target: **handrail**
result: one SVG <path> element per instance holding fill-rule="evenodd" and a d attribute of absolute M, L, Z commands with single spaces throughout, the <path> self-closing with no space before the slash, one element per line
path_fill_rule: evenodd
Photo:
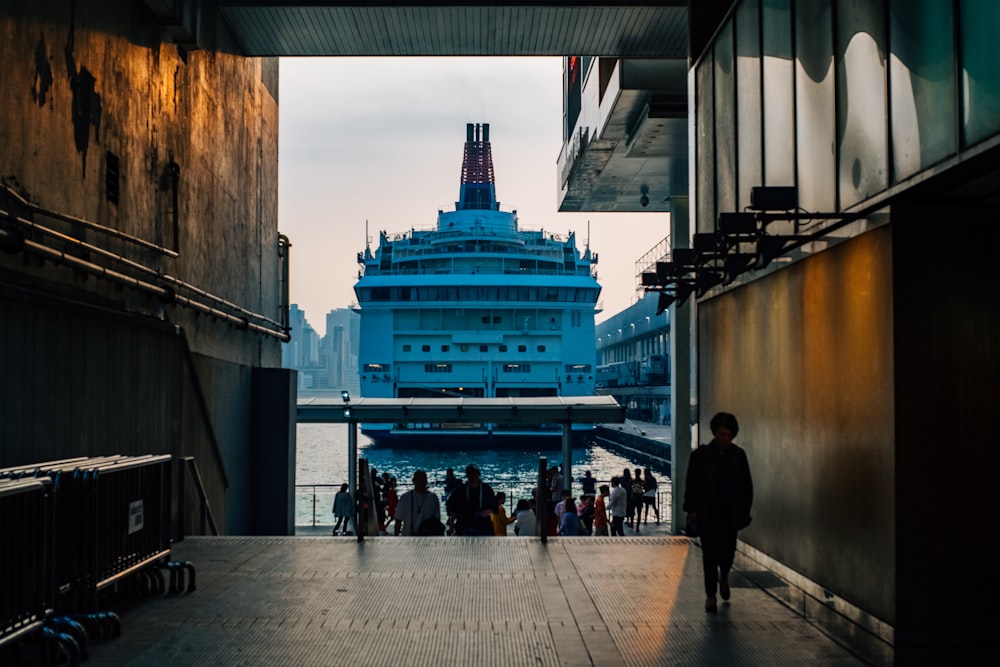
<path fill-rule="evenodd" d="M 203 535 L 207 524 L 213 536 L 218 536 L 219 532 L 197 465 L 193 456 L 185 456 L 180 458 L 183 467 L 190 470 L 200 502 L 199 513 L 201 522 L 200 531 Z M 183 503 L 183 494 L 179 499 L 181 506 L 179 510 L 180 522 L 180 538 L 183 539 L 183 516 L 184 512 Z M 181 472 L 181 488 L 183 491 L 183 468 Z"/>
<path fill-rule="evenodd" d="M 301 489 L 310 489 L 312 512 L 311 523 L 301 524 L 296 521 L 295 526 L 323 526 L 332 525 L 334 521 L 320 522 L 317 518 L 317 507 L 320 500 L 316 489 L 340 489 L 340 484 L 295 484 L 295 494 L 297 498 Z M 512 491 L 522 485 L 506 484 L 490 484 L 495 491 L 503 491 L 506 496 L 508 508 L 508 514 L 512 515 L 516 500 Z M 669 507 L 671 491 L 664 490 L 662 486 L 657 486 L 657 508 Z M 401 495 L 410 488 L 406 485 L 397 484 L 397 494 Z M 599 488 L 603 484 L 610 484 L 610 480 L 596 480 L 594 488 Z M 441 508 L 444 512 L 444 499 L 441 498 Z"/>

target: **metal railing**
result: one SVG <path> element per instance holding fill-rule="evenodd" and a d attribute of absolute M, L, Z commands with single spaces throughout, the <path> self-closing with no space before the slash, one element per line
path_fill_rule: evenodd
<path fill-rule="evenodd" d="M 295 484 L 295 526 L 333 526 L 332 508 L 334 495 L 340 489 L 340 484 Z M 515 484 L 490 484 L 495 492 L 502 491 L 506 497 L 507 514 L 512 516 L 516 501 L 529 495 L 522 492 L 525 487 L 532 488 L 533 481 Z M 669 480 L 663 480 L 657 488 L 656 505 L 660 513 L 660 521 L 668 521 L 670 516 L 672 491 Z M 444 512 L 444 501 L 443 494 L 439 489 L 432 486 L 431 490 L 438 494 Z M 397 492 L 400 496 L 411 487 L 397 484 Z M 578 487 L 572 490 L 577 499 L 582 493 Z M 596 483 L 597 488 L 604 484 L 610 485 L 610 481 L 600 481 Z"/>

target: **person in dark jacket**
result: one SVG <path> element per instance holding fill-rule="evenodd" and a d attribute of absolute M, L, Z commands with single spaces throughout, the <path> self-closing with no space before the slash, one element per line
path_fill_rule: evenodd
<path fill-rule="evenodd" d="M 701 539 L 707 612 L 717 612 L 716 588 L 725 602 L 730 598 L 728 575 L 734 561 L 737 531 L 750 525 L 753 494 L 752 480 L 745 450 L 731 442 L 739 430 L 738 420 L 731 413 L 719 412 L 709 422 L 714 439 L 707 445 L 699 446 L 691 455 L 687 471 L 683 510 L 688 514 L 688 525 L 696 525 Z"/>
<path fill-rule="evenodd" d="M 497 500 L 492 488 L 480 479 L 480 470 L 473 464 L 469 464 L 466 469 L 466 482 L 455 489 L 446 502 L 449 514 L 454 517 L 456 534 L 463 536 L 492 536 L 494 532 L 491 516 L 497 510 Z"/>

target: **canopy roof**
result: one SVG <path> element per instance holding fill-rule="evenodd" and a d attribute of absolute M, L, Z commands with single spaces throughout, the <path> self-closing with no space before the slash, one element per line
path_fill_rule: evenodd
<path fill-rule="evenodd" d="M 547 423 L 624 423 L 626 407 L 619 405 L 612 396 L 580 396 L 576 397 L 441 398 L 361 398 L 347 402 L 334 398 L 313 398 L 299 400 L 297 407 L 297 421 L 301 423 L 341 423 L 356 422 L 379 423 L 416 422 L 441 423 L 500 423 L 526 426 Z"/>

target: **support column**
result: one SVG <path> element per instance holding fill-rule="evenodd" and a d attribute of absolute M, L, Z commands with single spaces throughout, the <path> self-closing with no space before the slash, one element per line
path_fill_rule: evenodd
<path fill-rule="evenodd" d="M 670 341 L 671 411 L 671 443 L 672 517 L 672 532 L 680 535 L 685 524 L 683 501 L 686 486 L 685 477 L 692 447 L 691 426 L 694 421 L 691 398 L 693 393 L 694 379 L 692 370 L 694 356 L 692 347 L 695 340 L 693 336 L 693 296 L 681 306 L 671 305 L 669 311 Z M 687 196 L 671 197 L 671 248 L 690 248 L 689 201 Z"/>
<path fill-rule="evenodd" d="M 572 423 L 563 423 L 562 428 L 563 481 L 563 489 L 572 491 Z"/>
<path fill-rule="evenodd" d="M 348 483 L 353 505 L 356 501 L 357 477 L 358 464 L 357 451 L 357 434 L 358 424 L 354 421 L 347 422 L 348 434 Z"/>

